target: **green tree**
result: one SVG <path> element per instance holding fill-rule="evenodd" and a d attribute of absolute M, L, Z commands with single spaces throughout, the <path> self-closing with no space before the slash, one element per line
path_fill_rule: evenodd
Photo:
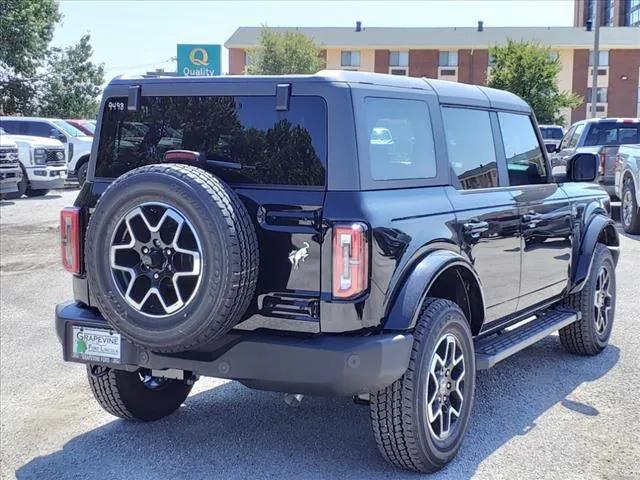
<path fill-rule="evenodd" d="M 77 45 L 64 48 L 52 48 L 47 59 L 47 72 L 42 86 L 39 113 L 44 116 L 68 118 L 95 118 L 98 110 L 98 103 L 97 99 L 104 81 L 104 66 L 94 64 L 91 60 L 93 50 L 90 44 L 90 34 L 84 34 Z"/>
<path fill-rule="evenodd" d="M 261 32 L 259 46 L 248 52 L 252 61 L 248 68 L 249 73 L 267 75 L 296 74 L 313 74 L 324 68 L 325 64 L 321 50 L 312 39 L 299 32 L 289 32 L 279 33 L 272 29 L 264 27 Z"/>
<path fill-rule="evenodd" d="M 9 114 L 18 112 L 25 113 L 33 113 L 36 107 L 36 97 L 39 68 L 47 54 L 47 48 L 53 36 L 53 32 L 56 24 L 61 18 L 56 0 L 0 0 L 0 113 Z"/>
<path fill-rule="evenodd" d="M 509 39 L 506 45 L 491 47 L 489 53 L 493 59 L 493 63 L 488 86 L 494 88 L 506 90 L 519 96 L 529 103 L 540 123 L 564 124 L 565 120 L 558 111 L 563 107 L 574 108 L 581 104 L 582 99 L 573 93 L 559 90 L 557 82 L 557 77 L 561 69 L 561 64 L 559 58 L 553 56 L 549 48 L 544 47 L 534 42 L 518 42 Z"/>

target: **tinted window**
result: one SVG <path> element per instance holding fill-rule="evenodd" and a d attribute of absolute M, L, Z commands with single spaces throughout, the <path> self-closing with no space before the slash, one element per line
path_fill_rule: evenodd
<path fill-rule="evenodd" d="M 560 145 L 560 148 L 563 149 L 568 147 L 576 127 L 574 126 L 569 129 L 569 130 L 564 136 Z"/>
<path fill-rule="evenodd" d="M 630 144 L 638 143 L 640 140 L 640 124 L 608 123 L 593 123 L 590 128 L 585 139 L 584 145 L 587 146 L 613 145 Z"/>
<path fill-rule="evenodd" d="M 0 124 L 5 131 L 10 134 L 24 134 L 25 131 L 24 126 L 25 122 L 19 121 L 0 119 Z"/>
<path fill-rule="evenodd" d="M 433 135 L 428 108 L 425 102 L 413 100 L 374 98 L 369 96 L 365 101 L 366 131 L 371 175 L 374 180 L 390 180 L 429 178 L 436 176 L 436 168 Z"/>
<path fill-rule="evenodd" d="M 127 98 L 111 98 L 106 102 L 102 121 L 96 175 L 102 177 L 116 177 L 140 165 L 162 162 L 164 153 L 169 150 L 183 149 L 200 152 L 203 160 L 230 162 L 228 166 L 210 162 L 202 165 L 229 183 L 324 186 L 327 150 L 326 107 L 323 98 L 291 96 L 289 111 L 276 111 L 276 97 L 143 97 L 141 108 L 134 112 L 127 111 Z"/>
<path fill-rule="evenodd" d="M 561 128 L 555 127 L 540 127 L 540 131 L 543 139 L 550 140 L 558 140 L 562 139 L 563 133 Z"/>
<path fill-rule="evenodd" d="M 525 115 L 499 112 L 498 115 L 505 153 L 510 185 L 521 185 L 546 183 L 546 167 L 544 157 L 532 123 L 529 117 Z"/>
<path fill-rule="evenodd" d="M 489 113 L 485 111 L 459 108 L 443 108 L 443 117 L 449 160 L 451 165 L 461 184 L 464 189 L 490 188 L 499 186 L 497 163 Z"/>
<path fill-rule="evenodd" d="M 43 122 L 30 121 L 25 123 L 27 124 L 26 133 L 32 136 L 49 137 L 56 132 L 56 129 L 47 123 Z"/>
<path fill-rule="evenodd" d="M 70 135 L 76 137 L 86 136 L 86 134 L 74 126 L 62 120 L 53 120 L 53 123 L 65 132 Z"/>

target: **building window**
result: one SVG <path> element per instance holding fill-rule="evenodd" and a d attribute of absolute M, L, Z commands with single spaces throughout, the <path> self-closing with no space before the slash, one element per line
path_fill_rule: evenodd
<path fill-rule="evenodd" d="M 491 67 L 495 65 L 495 60 L 492 54 L 489 54 L 488 57 L 488 66 Z"/>
<path fill-rule="evenodd" d="M 596 93 L 596 102 L 599 103 L 607 103 L 607 87 L 598 87 Z M 592 91 L 591 87 L 588 87 L 587 90 L 586 99 L 585 99 L 588 104 L 591 100 L 592 96 Z"/>
<path fill-rule="evenodd" d="M 408 75 L 408 68 L 406 67 L 390 67 L 389 72 L 391 75 L 406 76 Z"/>
<path fill-rule="evenodd" d="M 389 55 L 389 65 L 392 67 L 407 67 L 409 62 L 409 55 L 408 51 L 391 51 Z"/>
<path fill-rule="evenodd" d="M 598 63 L 600 67 L 605 67 L 609 66 L 609 51 L 599 51 L 598 54 Z M 593 66 L 593 51 L 590 51 L 589 58 L 589 66 Z"/>
<path fill-rule="evenodd" d="M 444 67 L 458 67 L 458 51 L 439 51 L 439 66 Z"/>
<path fill-rule="evenodd" d="M 615 8 L 615 0 L 605 0 L 604 7 L 604 16 L 603 20 L 602 25 L 607 26 L 614 26 Z"/>
<path fill-rule="evenodd" d="M 360 67 L 360 51 L 341 51 L 341 66 L 346 67 Z"/>
<path fill-rule="evenodd" d="M 624 26 L 640 26 L 640 0 L 627 0 L 626 4 L 626 8 L 624 16 Z"/>

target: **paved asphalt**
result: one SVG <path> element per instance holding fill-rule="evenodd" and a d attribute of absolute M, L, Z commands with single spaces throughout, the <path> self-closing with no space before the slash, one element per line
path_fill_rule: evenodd
<path fill-rule="evenodd" d="M 153 479 L 342 478 L 385 479 L 418 477 L 389 467 L 378 455 L 370 429 L 367 408 L 353 404 L 349 399 L 306 398 L 299 408 L 288 407 L 278 394 L 252 391 L 238 384 L 208 379 L 201 380 L 180 410 L 171 417 L 152 424 L 129 423 L 109 416 L 93 401 L 81 366 L 63 363 L 53 324 L 53 305 L 71 297 L 70 276 L 59 266 L 58 209 L 73 203 L 76 191 L 60 191 L 43 198 L 0 203 L 1 387 L 1 478 L 38 479 Z M 619 478 L 640 478 L 640 279 L 638 275 L 640 237 L 624 236 L 622 240 L 622 255 L 618 270 L 618 304 L 611 346 L 599 357 L 583 358 L 564 353 L 555 337 L 550 337 L 478 376 L 478 389 L 471 427 L 459 456 L 442 472 L 428 478 L 546 478 L 550 479 Z"/>

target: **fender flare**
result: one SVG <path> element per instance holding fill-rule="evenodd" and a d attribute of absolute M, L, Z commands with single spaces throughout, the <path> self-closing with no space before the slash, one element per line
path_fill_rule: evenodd
<path fill-rule="evenodd" d="M 574 267 L 572 271 L 571 285 L 570 294 L 581 290 L 589 275 L 593 259 L 593 255 L 597 244 L 602 232 L 606 230 L 608 240 L 606 244 L 613 256 L 614 262 L 616 265 L 619 257 L 619 235 L 615 226 L 615 222 L 609 217 L 602 214 L 597 214 L 592 217 L 587 226 L 579 250 L 578 257 L 574 263 Z"/>
<path fill-rule="evenodd" d="M 469 261 L 458 253 L 448 250 L 437 250 L 428 254 L 416 263 L 404 280 L 391 301 L 388 309 L 384 326 L 385 330 L 410 330 L 416 325 L 420 311 L 430 289 L 441 275 L 446 271 L 455 267 L 461 267 L 469 273 L 477 284 L 482 302 L 482 321 L 484 320 L 485 308 L 485 302 L 480 279 Z"/>

